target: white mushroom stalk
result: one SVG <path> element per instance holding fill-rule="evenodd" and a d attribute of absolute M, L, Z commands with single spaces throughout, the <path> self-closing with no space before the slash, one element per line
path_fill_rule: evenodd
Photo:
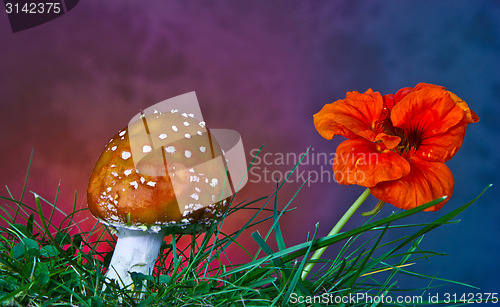
<path fill-rule="evenodd" d="M 166 229 L 161 229 L 158 233 L 140 230 L 135 230 L 117 227 L 117 241 L 109 267 L 105 277 L 116 281 L 121 288 L 126 287 L 132 284 L 133 282 L 130 272 L 135 272 L 150 275 L 153 273 L 155 263 L 166 233 Z"/>

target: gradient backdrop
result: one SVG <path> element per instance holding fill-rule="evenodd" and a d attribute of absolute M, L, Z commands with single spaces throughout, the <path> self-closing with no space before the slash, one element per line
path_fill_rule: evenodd
<path fill-rule="evenodd" d="M 467 101 L 480 117 L 482 122 L 469 126 L 463 148 L 448 164 L 455 176 L 455 192 L 450 202 L 438 213 L 423 213 L 407 221 L 416 223 L 437 218 L 475 197 L 489 183 L 496 184 L 472 207 L 460 216 L 462 222 L 443 227 L 426 236 L 422 248 L 451 254 L 420 261 L 412 270 L 479 286 L 481 292 L 500 292 L 500 209 L 498 199 L 500 87 L 500 5 L 499 1 L 357 1 L 340 1 L 127 1 L 82 1 L 64 16 L 34 28 L 13 34 L 4 13 L 0 13 L 0 195 L 7 196 L 4 184 L 19 198 L 31 150 L 35 152 L 28 188 L 53 201 L 59 182 L 61 186 L 59 205 L 64 211 L 71 211 L 76 190 L 76 208 L 86 207 L 85 191 L 91 171 L 106 142 L 141 109 L 173 96 L 196 90 L 208 127 L 234 129 L 241 132 L 249 160 L 252 150 L 265 144 L 262 157 L 238 199 L 255 198 L 272 193 L 275 187 L 270 172 L 276 177 L 293 167 L 293 160 L 276 160 L 282 155 L 297 156 L 310 146 L 313 154 L 333 152 L 340 139 L 332 142 L 322 139 L 313 128 L 312 116 L 325 104 L 345 97 L 345 91 L 364 91 L 369 87 L 386 94 L 422 81 L 443 85 Z M 364 188 L 338 186 L 328 175 L 331 167 L 319 161 L 309 161 L 284 189 L 279 198 L 281 208 L 290 198 L 310 171 L 321 176 L 303 189 L 292 205 L 296 210 L 283 218 L 283 227 L 287 245 L 303 242 L 316 223 L 320 223 L 320 235 L 325 235 Z M 400 286 L 406 288 L 425 286 L 426 282 L 400 277 Z M 247 217 L 241 214 L 228 221 L 226 231 L 237 228 Z M 96 221 L 86 213 L 82 213 L 80 227 L 88 230 Z M 466 293 L 471 289 L 452 285 L 434 291 Z M 349 222 L 345 229 L 357 227 L 367 219 L 359 216 Z M 241 251 L 232 250 L 235 260 L 247 260 Z M 386 216 L 396 209 L 387 204 L 380 215 Z M 367 211 L 377 202 L 372 197 L 363 208 Z M 250 249 L 256 248 L 247 233 L 244 239 Z M 337 251 L 332 247 L 326 254 L 333 257 Z M 33 203 L 32 193 L 26 196 L 26 203 Z M 387 241 L 398 235 L 390 234 Z"/>

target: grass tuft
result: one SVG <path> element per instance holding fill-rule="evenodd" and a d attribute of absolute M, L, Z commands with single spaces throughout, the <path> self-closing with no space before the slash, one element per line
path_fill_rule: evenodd
<path fill-rule="evenodd" d="M 121 289 L 104 277 L 115 242 L 107 226 L 96 223 L 91 230 L 79 229 L 77 215 L 81 210 L 76 210 L 76 194 L 73 211 L 67 214 L 57 207 L 58 187 L 54 203 L 32 192 L 36 204 L 34 208 L 24 204 L 27 178 L 20 197 L 17 201 L 9 191 L 7 197 L 1 196 L 0 257 L 0 305 L 5 306 L 245 306 L 320 306 L 320 300 L 295 304 L 290 298 L 300 296 L 319 297 L 326 294 L 332 299 L 362 294 L 367 297 L 397 297 L 406 292 L 425 294 L 445 284 L 453 283 L 470 288 L 474 286 L 434 276 L 428 276 L 411 270 L 414 264 L 444 254 L 421 249 L 421 241 L 435 228 L 457 222 L 454 218 L 474 203 L 489 187 L 472 201 L 429 223 L 403 224 L 404 219 L 442 201 L 438 199 L 420 207 L 398 213 L 376 220 L 371 219 L 362 226 L 330 236 L 317 238 L 318 224 L 303 243 L 287 247 L 280 223 L 285 212 L 293 213 L 290 206 L 302 187 L 282 206 L 278 195 L 285 182 L 277 184 L 275 192 L 269 196 L 232 204 L 221 220 L 204 233 L 195 236 L 170 235 L 170 243 L 164 242 L 153 275 L 131 274 L 136 286 L 143 284 L 143 300 L 137 300 L 138 292 Z M 254 212 L 241 229 L 233 233 L 225 233 L 222 226 L 229 216 L 246 211 Z M 342 247 L 334 259 L 309 260 L 315 250 L 335 244 Z M 416 289 L 405 288 L 396 281 L 399 274 L 429 281 L 425 287 Z M 244 251 L 252 260 L 246 263 L 235 264 L 226 252 L 231 245 Z M 239 241 L 239 236 L 244 232 L 252 232 L 251 237 L 260 247 L 254 254 L 245 248 L 245 242 Z M 387 242 L 383 240 L 388 232 L 397 232 L 403 228 L 413 232 Z M 312 262 L 316 263 L 315 269 L 305 281 L 300 278 L 305 266 Z M 273 222 L 264 236 L 252 229 L 266 221 Z M 365 306 L 367 301 L 346 302 L 344 306 Z M 267 242 L 273 234 L 272 242 L 276 242 L 276 250 Z M 425 305 L 425 300 L 412 305 Z M 182 240 L 191 244 L 178 244 Z"/>

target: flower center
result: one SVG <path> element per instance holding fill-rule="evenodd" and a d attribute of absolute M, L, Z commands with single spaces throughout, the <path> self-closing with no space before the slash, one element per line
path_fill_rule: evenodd
<path fill-rule="evenodd" d="M 401 138 L 400 144 L 396 147 L 396 151 L 400 154 L 405 154 L 412 153 L 417 150 L 420 145 L 422 141 L 422 131 L 416 129 L 404 130 L 400 128 L 394 128 L 393 133 L 397 136 Z"/>
<path fill-rule="evenodd" d="M 398 136 L 401 140 L 398 146 L 393 150 L 401 155 L 413 154 L 417 150 L 420 145 L 422 141 L 423 131 L 417 127 L 412 129 L 407 130 L 399 128 L 393 126 L 391 120 L 387 118 L 380 124 L 384 132 L 389 135 Z"/>

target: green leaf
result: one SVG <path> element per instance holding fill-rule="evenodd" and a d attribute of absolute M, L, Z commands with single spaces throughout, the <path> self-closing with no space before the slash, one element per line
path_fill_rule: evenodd
<path fill-rule="evenodd" d="M 158 280 L 159 278 L 159 283 L 164 284 L 166 284 L 170 282 L 171 278 L 169 275 L 159 275 Z"/>
<path fill-rule="evenodd" d="M 151 275 L 146 275 L 142 273 L 138 272 L 130 272 L 131 277 L 134 282 L 139 281 L 147 280 L 150 281 L 154 281 L 154 277 Z"/>
<path fill-rule="evenodd" d="M 276 194 L 274 198 L 275 199 L 273 211 L 274 231 L 277 244 L 279 250 L 287 249 L 281 232 L 278 216 L 277 210 L 278 212 L 277 206 L 278 206 L 277 202 L 278 198 L 278 194 Z M 275 183 L 278 185 L 277 188 L 279 187 L 279 182 Z"/>
<path fill-rule="evenodd" d="M 26 247 L 26 251 L 27 249 L 28 251 L 34 249 L 39 250 L 39 246 L 37 242 L 35 240 L 28 238 L 23 238 L 22 241 Z"/>
<path fill-rule="evenodd" d="M 56 247 L 55 247 L 51 245 L 46 245 L 48 246 L 43 246 L 40 250 L 40 255 L 44 257 L 53 257 L 59 255 L 59 252 Z"/>
<path fill-rule="evenodd" d="M 39 276 L 43 274 L 47 274 L 49 273 L 49 269 L 46 263 L 42 262 L 37 262 L 35 267 L 34 274 L 35 277 Z"/>
<path fill-rule="evenodd" d="M 25 249 L 25 255 L 29 257 L 31 256 L 36 257 L 38 257 L 40 254 L 39 247 L 38 243 L 34 240 L 29 238 L 23 238 L 22 241 L 24 243 Z"/>
<path fill-rule="evenodd" d="M 66 244 L 70 244 L 71 243 L 70 239 L 70 235 L 66 233 L 60 232 L 58 232 L 55 237 L 54 239 L 54 243 L 59 245 L 61 246 Z"/>
<path fill-rule="evenodd" d="M 79 247 L 83 240 L 83 237 L 79 234 L 75 234 L 72 239 L 73 243 L 76 246 L 74 247 Z"/>
<path fill-rule="evenodd" d="M 48 273 L 47 272 L 43 272 L 37 277 L 36 282 L 42 287 L 46 285 L 49 282 L 50 278 Z"/>
<path fill-rule="evenodd" d="M 17 244 L 12 248 L 11 255 L 12 257 L 17 259 L 24 255 L 25 251 L 25 247 L 23 242 L 21 242 Z"/>
<path fill-rule="evenodd" d="M 90 306 L 99 307 L 103 306 L 103 299 L 99 297 L 95 296 L 94 296 L 92 297 L 91 298 L 91 302 Z"/>
<path fill-rule="evenodd" d="M 35 240 L 27 238 L 23 238 L 21 241 L 12 248 L 11 255 L 12 257 L 17 259 L 26 254 L 29 256 L 38 256 L 39 254 L 39 248 L 38 244 Z"/>
<path fill-rule="evenodd" d="M 153 301 L 156 299 L 157 293 L 152 293 L 149 295 L 144 299 L 136 306 L 141 307 L 153 306 Z"/>
<path fill-rule="evenodd" d="M 27 221 L 27 231 L 30 237 L 34 236 L 33 235 L 33 231 L 34 215 L 32 214 L 31 213 Z"/>
<path fill-rule="evenodd" d="M 199 295 L 204 294 L 209 292 L 210 288 L 210 286 L 208 282 L 206 281 L 202 282 L 201 282 L 196 286 L 194 287 L 193 291 L 193 295 Z"/>

